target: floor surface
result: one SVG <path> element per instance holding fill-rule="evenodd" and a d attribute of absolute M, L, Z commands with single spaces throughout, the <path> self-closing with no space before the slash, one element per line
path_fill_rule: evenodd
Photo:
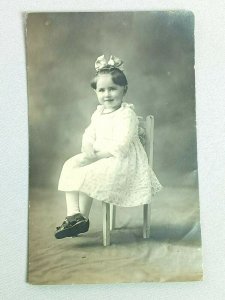
<path fill-rule="evenodd" d="M 65 217 L 66 208 L 63 192 L 35 189 L 30 189 L 29 228 L 29 250 L 28 281 L 33 284 L 59 284 L 92 283 L 114 283 L 139 282 L 190 281 L 201 280 L 202 276 L 201 247 L 198 194 L 194 188 L 165 188 L 153 199 L 151 217 L 151 237 L 145 241 L 142 237 L 142 207 L 126 208 L 117 208 L 116 228 L 111 234 L 111 245 L 105 248 L 102 243 L 102 211 L 101 202 L 94 201 L 90 217 L 90 228 L 88 232 L 75 238 L 67 238 L 60 240 L 55 239 L 54 235 L 55 227 L 61 224 Z"/>

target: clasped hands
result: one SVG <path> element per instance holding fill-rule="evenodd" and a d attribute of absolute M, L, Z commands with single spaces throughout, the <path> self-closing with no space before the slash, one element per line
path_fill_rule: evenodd
<path fill-rule="evenodd" d="M 85 147 L 84 152 L 86 154 L 84 158 L 84 164 L 92 163 L 100 159 L 107 158 L 108 158 L 112 156 L 112 154 L 106 151 L 99 151 L 94 149 L 92 145 L 89 145 Z"/>

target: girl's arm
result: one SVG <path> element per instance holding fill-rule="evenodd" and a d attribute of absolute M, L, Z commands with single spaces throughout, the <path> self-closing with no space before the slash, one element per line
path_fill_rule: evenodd
<path fill-rule="evenodd" d="M 108 145 L 107 144 L 106 152 L 108 152 L 112 155 L 117 157 L 121 157 L 126 156 L 129 149 L 130 145 L 134 139 L 138 136 L 138 119 L 133 109 L 129 108 L 125 108 L 120 114 L 116 120 L 115 121 L 113 138 L 114 136 L 114 141 Z"/>
<path fill-rule="evenodd" d="M 91 122 L 89 126 L 85 129 L 85 131 L 83 135 L 82 142 L 81 152 L 83 152 L 87 154 L 88 156 L 92 157 L 96 156 L 95 155 L 93 147 L 93 143 L 95 142 L 95 123 L 94 121 L 95 117 L 95 113 L 94 113 L 91 118 Z"/>

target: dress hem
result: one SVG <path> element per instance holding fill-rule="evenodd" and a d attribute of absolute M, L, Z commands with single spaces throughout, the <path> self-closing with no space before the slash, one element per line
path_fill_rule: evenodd
<path fill-rule="evenodd" d="M 105 199 L 101 199 L 97 198 L 91 193 L 81 189 L 82 188 L 78 189 L 66 190 L 58 189 L 58 191 L 65 192 L 80 192 L 84 193 L 89 196 L 89 197 L 94 199 L 98 201 L 104 202 L 118 206 L 123 207 L 133 207 L 140 206 L 146 204 L 151 204 L 152 197 L 155 197 L 153 196 L 163 188 L 161 187 L 162 188 L 155 190 L 157 191 L 152 191 L 152 193 L 149 201 L 144 201 L 137 204 L 136 202 L 135 205 L 120 205 L 120 203 L 115 203 L 112 199 L 112 201 Z"/>

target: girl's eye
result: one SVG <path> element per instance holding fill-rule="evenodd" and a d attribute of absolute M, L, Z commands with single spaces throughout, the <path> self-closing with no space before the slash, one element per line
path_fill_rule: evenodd
<path fill-rule="evenodd" d="M 99 89 L 99 92 L 103 92 L 104 90 L 103 89 Z"/>
<path fill-rule="evenodd" d="M 110 91 L 116 90 L 116 88 L 114 87 L 109 88 Z"/>

